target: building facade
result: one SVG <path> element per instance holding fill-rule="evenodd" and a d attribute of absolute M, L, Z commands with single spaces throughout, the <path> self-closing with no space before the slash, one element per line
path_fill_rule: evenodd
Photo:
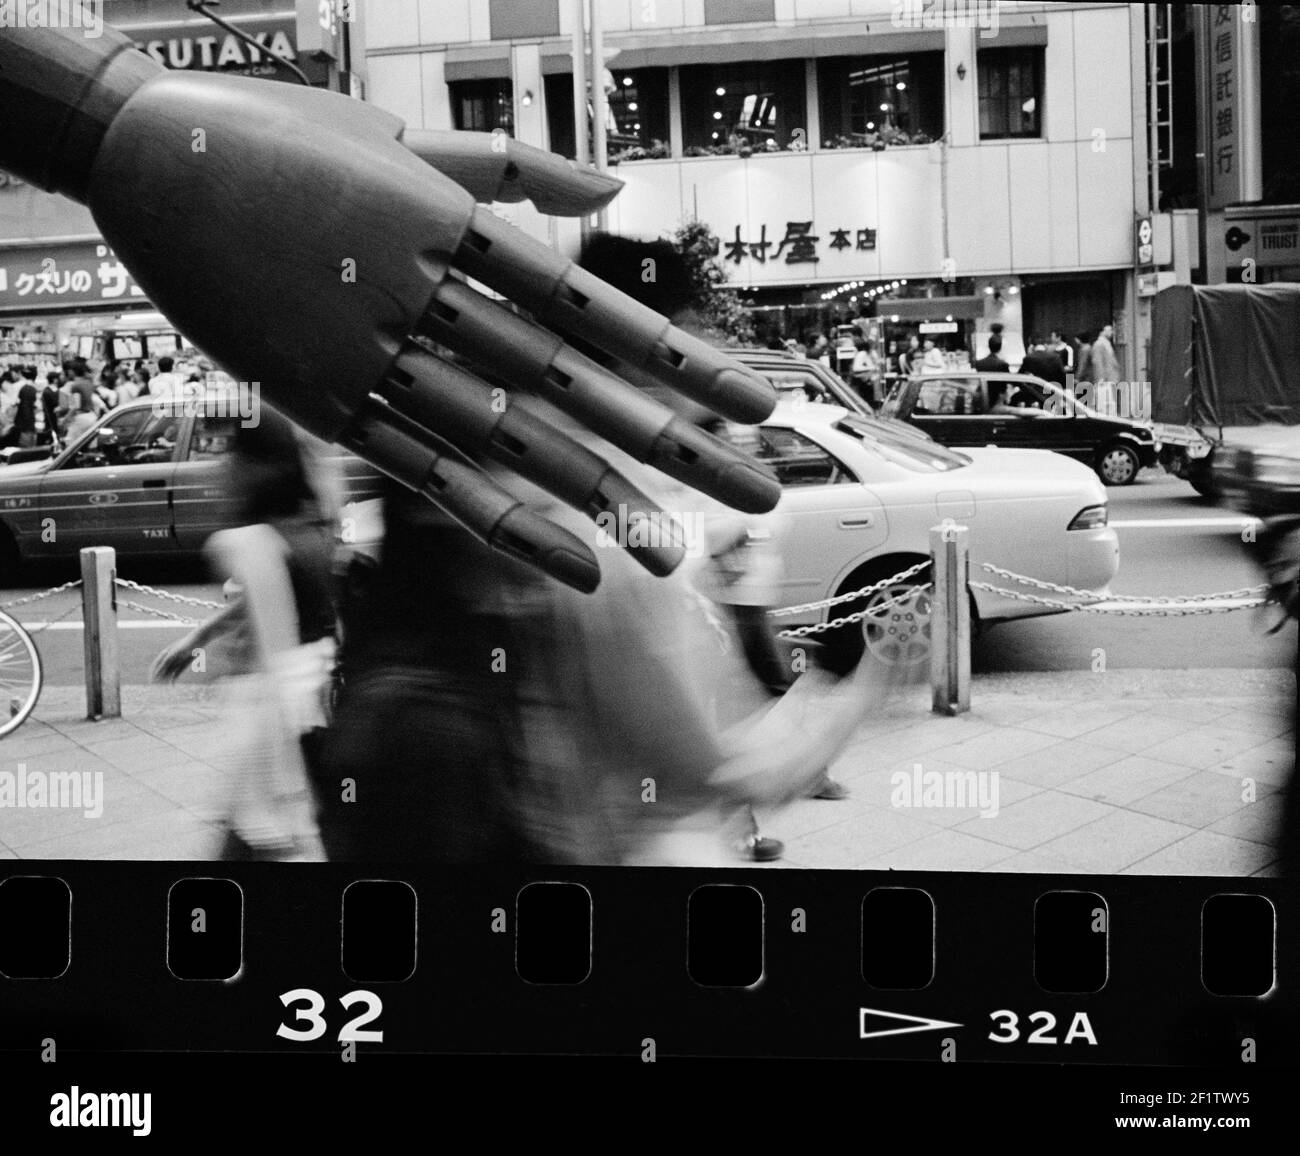
<path fill-rule="evenodd" d="M 888 0 L 592 0 L 603 32 L 604 69 L 592 70 L 608 93 L 607 135 L 611 167 L 627 184 L 607 213 L 611 231 L 644 238 L 669 236 L 685 221 L 700 219 L 716 234 L 730 281 L 763 311 L 818 324 L 874 314 L 895 346 L 922 324 L 951 346 L 982 356 L 991 325 L 1001 323 L 1009 361 L 1018 362 L 1024 339 L 1056 330 L 1066 336 L 1113 321 L 1127 375 L 1143 376 L 1146 304 L 1137 294 L 1134 224 L 1150 210 L 1147 174 L 1147 16 L 1143 7 L 1119 4 L 953 3 Z M 367 11 L 369 97 L 419 128 L 506 130 L 524 142 L 573 156 L 575 152 L 572 76 L 574 2 L 567 0 L 385 0 Z M 544 221 L 527 206 L 498 206 L 496 211 L 536 236 L 571 251 L 578 245 L 576 225 Z"/>
<path fill-rule="evenodd" d="M 174 352 L 183 341 L 146 297 L 104 242 L 88 209 L 64 197 L 45 192 L 0 171 L 0 368 L 18 364 L 54 364 L 67 355 L 131 358 Z M 362 6 L 339 0 L 223 0 L 217 15 L 274 53 L 295 63 L 312 85 L 359 95 L 363 87 Z M 301 84 L 301 80 L 269 60 L 268 55 L 187 8 L 185 0 L 101 0 L 105 23 L 128 34 L 141 50 L 169 69 L 227 72 Z"/>

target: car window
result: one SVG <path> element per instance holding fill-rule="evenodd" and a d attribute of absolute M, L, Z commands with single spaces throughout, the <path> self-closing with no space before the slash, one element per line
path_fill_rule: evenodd
<path fill-rule="evenodd" d="M 157 412 L 151 408 L 140 407 L 111 415 L 65 464 L 65 468 L 77 468 L 165 463 L 171 460 L 183 417 L 175 412 Z"/>
<path fill-rule="evenodd" d="M 835 457 L 815 442 L 794 430 L 785 427 L 765 426 L 759 428 L 759 443 L 755 455 L 771 468 L 783 487 L 789 487 L 849 483 L 855 480 Z"/>
<path fill-rule="evenodd" d="M 887 461 L 918 473 L 946 472 L 970 464 L 971 459 L 933 442 L 899 435 L 881 427 L 881 423 L 853 415 L 847 415 L 835 424 L 835 429 L 852 437 L 869 450 L 873 450 Z"/>
<path fill-rule="evenodd" d="M 1044 409 L 1045 392 L 1042 386 L 1030 379 L 1013 377 L 990 379 L 989 388 L 990 407 L 1001 406 L 1023 411 L 1030 410 L 1040 411 Z"/>
<path fill-rule="evenodd" d="M 978 381 L 937 378 L 923 380 L 919 387 L 912 412 L 914 416 L 978 416 L 984 413 L 982 394 Z"/>
<path fill-rule="evenodd" d="M 221 459 L 233 449 L 241 421 L 240 415 L 216 416 L 204 415 L 196 418 L 186 461 L 208 461 Z"/>

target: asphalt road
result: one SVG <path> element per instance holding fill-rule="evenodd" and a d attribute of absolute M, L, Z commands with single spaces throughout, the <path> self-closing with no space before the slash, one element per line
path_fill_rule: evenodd
<path fill-rule="evenodd" d="M 1264 632 L 1276 619 L 1251 610 L 1181 618 L 1126 618 L 1075 613 L 1004 623 L 987 630 L 975 643 L 971 661 L 976 672 L 1095 670 L 1103 661 L 1106 670 L 1286 667 L 1293 663 L 1297 644 L 1295 624 L 1270 637 Z M 1241 538 L 1246 519 L 1200 500 L 1187 484 L 1156 471 L 1145 471 L 1134 486 L 1109 490 L 1111 517 L 1120 537 L 1121 566 L 1112 590 L 1119 594 L 1152 595 L 1206 594 L 1256 585 L 1261 579 Z M 83 664 L 78 593 L 72 591 L 11 611 L 38 630 L 37 642 L 45 664 L 47 685 L 81 685 Z M 120 608 L 120 646 L 123 683 L 144 683 L 154 655 L 186 627 L 124 606 Z M 199 565 L 135 566 L 123 565 L 122 576 L 190 597 L 220 602 L 220 587 L 206 581 Z M 71 567 L 24 578 L 25 588 L 0 592 L 0 604 L 77 576 Z M 204 615 L 211 612 L 124 592 L 121 596 L 173 613 Z"/>

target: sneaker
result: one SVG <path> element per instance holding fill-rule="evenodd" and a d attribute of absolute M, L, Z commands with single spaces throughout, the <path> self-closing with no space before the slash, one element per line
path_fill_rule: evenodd
<path fill-rule="evenodd" d="M 748 837 L 739 844 L 737 848 L 742 857 L 758 862 L 768 862 L 781 858 L 784 852 L 784 844 L 779 840 L 755 834 Z"/>
<path fill-rule="evenodd" d="M 848 788 L 827 776 L 821 782 L 809 797 L 815 799 L 837 801 L 847 798 L 850 793 Z"/>

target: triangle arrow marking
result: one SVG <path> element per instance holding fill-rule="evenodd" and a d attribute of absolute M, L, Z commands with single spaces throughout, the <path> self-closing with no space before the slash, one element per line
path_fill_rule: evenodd
<path fill-rule="evenodd" d="M 859 1039 L 876 1038 L 946 1028 L 961 1028 L 962 1024 L 868 1008 L 859 1008 Z M 906 1022 L 913 1026 L 901 1027 L 870 1032 L 866 1031 L 866 1018 L 868 1014 Z"/>

